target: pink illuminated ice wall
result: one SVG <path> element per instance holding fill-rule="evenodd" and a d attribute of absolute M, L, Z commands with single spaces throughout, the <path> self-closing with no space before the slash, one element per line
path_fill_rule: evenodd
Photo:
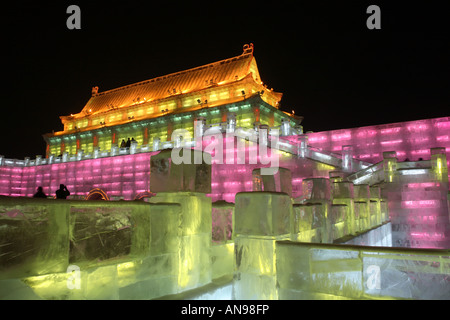
<path fill-rule="evenodd" d="M 354 157 L 367 162 L 376 163 L 382 160 L 384 151 L 396 151 L 398 160 L 403 161 L 407 160 L 412 161 L 416 161 L 420 159 L 430 160 L 430 148 L 439 147 L 445 147 L 448 161 L 450 158 L 450 117 L 437 118 L 404 122 L 370 126 L 356 128 L 327 131 L 311 133 L 306 134 L 308 137 L 308 144 L 319 149 L 340 153 L 343 146 L 350 145 L 353 147 Z"/>
<path fill-rule="evenodd" d="M 38 186 L 42 186 L 44 191 L 47 195 L 54 196 L 60 184 L 65 184 L 71 193 L 71 196 L 76 196 L 85 197 L 93 188 L 99 188 L 106 192 L 109 197 L 122 197 L 125 199 L 134 199 L 135 195 L 141 192 L 149 191 L 150 177 L 150 156 L 155 153 L 139 153 L 141 154 L 126 155 L 110 157 L 44 165 L 19 167 L 7 166 L 0 166 L 0 194 L 14 196 L 31 196 L 35 193 Z"/>

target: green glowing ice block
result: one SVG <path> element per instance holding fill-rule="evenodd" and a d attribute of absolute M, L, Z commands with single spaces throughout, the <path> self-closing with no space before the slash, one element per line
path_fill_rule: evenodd
<path fill-rule="evenodd" d="M 11 198 L 0 196 L 0 279 L 5 279 L 18 277 L 40 275 L 48 273 L 65 271 L 68 265 L 68 259 L 69 243 L 68 239 L 69 225 L 68 221 L 69 207 L 64 200 L 53 200 L 52 205 L 48 207 L 49 199 Z"/>
<path fill-rule="evenodd" d="M 262 192 L 241 192 L 236 195 L 235 212 L 235 237 L 236 271 L 233 292 L 235 299 L 277 299 L 276 286 L 275 253 L 275 242 L 279 239 L 288 239 L 290 234 L 290 225 L 292 217 L 292 205 L 291 199 L 286 193 Z"/>
<path fill-rule="evenodd" d="M 332 241 L 343 237 L 349 234 L 347 218 L 348 216 L 348 206 L 343 204 L 333 204 L 330 209 L 328 217 L 331 226 L 330 231 L 330 241 Z"/>
<path fill-rule="evenodd" d="M 183 191 L 211 193 L 211 155 L 203 152 L 194 150 L 181 148 L 182 149 L 170 149 L 161 151 L 160 153 L 151 157 L 151 183 L 150 188 L 153 193 L 165 192 L 172 192 Z M 172 159 L 172 156 L 183 158 L 178 165 L 176 160 Z"/>
<path fill-rule="evenodd" d="M 308 178 L 302 180 L 302 191 L 303 195 L 302 198 L 307 201 L 319 202 L 328 201 L 331 199 L 330 184 L 329 179 L 323 178 Z"/>
<path fill-rule="evenodd" d="M 211 282 L 210 253 L 212 223 L 211 214 L 212 210 L 211 205 L 211 199 L 203 193 L 187 192 L 160 192 L 155 196 L 150 199 L 150 203 L 178 203 L 181 207 L 181 214 L 179 224 L 170 227 L 179 229 L 180 241 L 178 248 L 179 261 L 178 272 L 178 292 L 195 288 Z"/>
<path fill-rule="evenodd" d="M 229 243 L 213 245 L 211 248 L 211 265 L 212 279 L 216 279 L 228 275 L 233 275 L 234 270 L 235 266 L 235 260 L 234 251 L 235 245 L 233 242 L 229 242 Z"/>
<path fill-rule="evenodd" d="M 336 299 L 357 298 L 361 297 L 362 278 L 360 270 L 362 269 L 361 259 L 358 252 L 353 250 L 334 250 L 315 244 L 287 242 L 279 242 L 277 245 L 277 258 L 276 263 L 279 288 L 279 299 Z"/>
<path fill-rule="evenodd" d="M 293 215 L 291 231 L 291 238 L 293 241 L 312 242 L 321 242 L 326 235 L 325 224 L 325 206 L 320 203 L 308 203 L 304 204 L 293 204 Z"/>
<path fill-rule="evenodd" d="M 271 192 L 241 192 L 236 194 L 235 203 L 235 233 L 242 235 L 275 236 L 290 234 L 290 220 L 292 209 L 292 203 L 290 198 L 287 194 Z"/>
<path fill-rule="evenodd" d="M 347 205 L 348 209 L 348 214 L 347 218 L 348 224 L 348 230 L 350 234 L 354 234 L 357 230 L 354 205 L 354 194 L 353 183 L 349 182 L 343 182 L 334 182 L 332 185 L 332 190 L 333 204 L 342 204 Z"/>

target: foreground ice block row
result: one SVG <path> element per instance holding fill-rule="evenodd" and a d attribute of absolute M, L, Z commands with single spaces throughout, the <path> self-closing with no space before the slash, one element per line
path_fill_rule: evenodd
<path fill-rule="evenodd" d="M 155 193 L 162 192 L 166 192 L 187 191 L 194 192 L 211 193 L 211 155 L 200 151 L 182 148 L 178 149 L 169 149 L 161 151 L 159 154 L 152 156 L 150 161 L 151 191 Z M 178 163 L 173 156 L 181 158 Z"/>
<path fill-rule="evenodd" d="M 209 283 L 211 279 L 210 253 L 211 237 L 211 201 L 204 194 L 178 193 L 168 194 L 160 193 L 153 201 L 161 199 L 161 203 L 148 203 L 137 201 L 105 202 L 99 207 L 98 202 L 36 199 L 24 199 L 0 197 L 1 228 L 0 241 L 1 254 L 0 259 L 0 297 L 8 295 L 18 288 L 25 290 L 32 296 L 48 299 L 149 299 L 176 293 Z M 80 281 L 80 289 L 70 289 L 67 284 L 74 272 L 67 272 L 69 266 L 76 267 Z"/>

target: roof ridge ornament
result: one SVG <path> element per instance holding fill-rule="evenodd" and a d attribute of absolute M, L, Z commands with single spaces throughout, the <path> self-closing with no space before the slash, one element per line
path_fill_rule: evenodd
<path fill-rule="evenodd" d="M 93 87 L 92 88 L 92 96 L 96 96 L 98 93 L 99 87 L 97 86 Z"/>
<path fill-rule="evenodd" d="M 254 48 L 254 47 L 253 43 L 249 43 L 251 44 L 245 44 L 243 47 L 243 54 L 253 54 Z"/>

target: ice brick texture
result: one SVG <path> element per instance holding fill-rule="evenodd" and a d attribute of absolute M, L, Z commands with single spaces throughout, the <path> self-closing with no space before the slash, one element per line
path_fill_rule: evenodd
<path fill-rule="evenodd" d="M 161 192 L 172 192 L 183 191 L 211 193 L 211 158 L 210 154 L 199 151 L 182 148 L 177 149 L 170 149 L 162 151 L 158 154 L 151 157 L 151 191 L 156 193 Z M 183 163 L 176 164 L 172 158 L 174 155 L 183 159 Z"/>
<path fill-rule="evenodd" d="M 75 201 L 0 197 L 1 234 L 0 239 L 0 297 L 24 298 L 29 297 L 48 299 L 149 299 L 177 293 L 210 282 L 211 206 L 210 199 L 203 194 L 191 195 L 187 194 L 181 201 L 179 195 L 173 199 L 168 196 L 163 199 L 163 203 L 147 203 L 139 201 L 101 202 Z M 67 284 L 73 274 L 66 272 L 69 266 L 79 267 L 80 289 L 69 289 Z M 23 296 L 14 296 L 18 291 L 23 292 Z M 196 211 L 197 215 L 183 214 Z M 189 208 L 183 212 L 182 206 Z"/>
<path fill-rule="evenodd" d="M 234 210 L 235 206 L 234 203 L 230 203 L 223 201 L 217 201 L 212 204 L 212 244 L 223 244 L 234 239 Z"/>
<path fill-rule="evenodd" d="M 401 161 L 416 161 L 420 158 L 426 160 L 430 159 L 430 148 L 439 147 L 447 148 L 446 153 L 448 160 L 450 155 L 450 117 L 436 118 L 378 125 L 347 129 L 343 129 L 311 133 L 307 133 L 308 139 L 308 143 L 312 146 L 320 149 L 338 153 L 342 153 L 342 147 L 348 145 L 352 145 L 354 157 L 372 163 L 376 163 L 382 161 L 383 157 L 383 152 L 395 150 L 397 158 Z"/>
<path fill-rule="evenodd" d="M 202 193 L 186 192 L 160 192 L 155 196 L 150 199 L 151 203 L 175 203 L 181 205 L 181 210 L 179 226 L 180 233 L 179 256 L 178 289 L 180 292 L 198 287 L 207 284 L 211 281 L 210 254 L 212 224 L 211 213 L 211 199 Z"/>
<path fill-rule="evenodd" d="M 450 248 L 450 212 L 447 199 L 448 194 L 447 163 L 444 148 L 431 149 L 431 161 L 423 161 L 425 166 L 419 169 L 415 168 L 402 168 L 395 170 L 392 182 L 385 183 L 384 190 L 388 201 L 390 218 L 392 222 L 393 246 L 420 248 Z"/>
<path fill-rule="evenodd" d="M 347 246 L 284 242 L 276 242 L 276 268 L 278 287 L 278 294 L 280 299 L 390 299 L 449 299 L 450 295 L 448 278 L 450 274 L 450 250 L 419 250 L 395 248 L 377 248 L 361 246 Z"/>
<path fill-rule="evenodd" d="M 277 299 L 276 286 L 275 253 L 275 240 L 280 239 L 285 239 L 289 238 L 292 213 L 292 200 L 286 193 L 264 192 L 244 192 L 236 194 L 235 215 L 235 247 L 236 271 L 233 289 L 233 294 L 236 299 L 252 299 L 258 297 L 262 299 Z"/>
<path fill-rule="evenodd" d="M 31 166 L 0 166 L 0 195 L 15 196 L 31 196 L 35 193 L 38 186 L 42 186 L 44 191 L 48 196 L 53 197 L 60 184 L 65 184 L 71 193 L 70 198 L 85 197 L 93 188 L 100 188 L 111 198 L 122 198 L 126 200 L 132 200 L 136 194 L 150 190 L 150 158 L 155 152 L 126 155 L 78 161 Z"/>
<path fill-rule="evenodd" d="M 20 199 L 0 196 L 0 279 L 3 279 L 65 271 L 69 262 L 69 243 L 68 239 L 69 227 L 68 213 L 70 209 L 64 201 L 56 200 L 52 202 L 53 206 L 48 206 L 48 201 L 44 199 Z"/>

